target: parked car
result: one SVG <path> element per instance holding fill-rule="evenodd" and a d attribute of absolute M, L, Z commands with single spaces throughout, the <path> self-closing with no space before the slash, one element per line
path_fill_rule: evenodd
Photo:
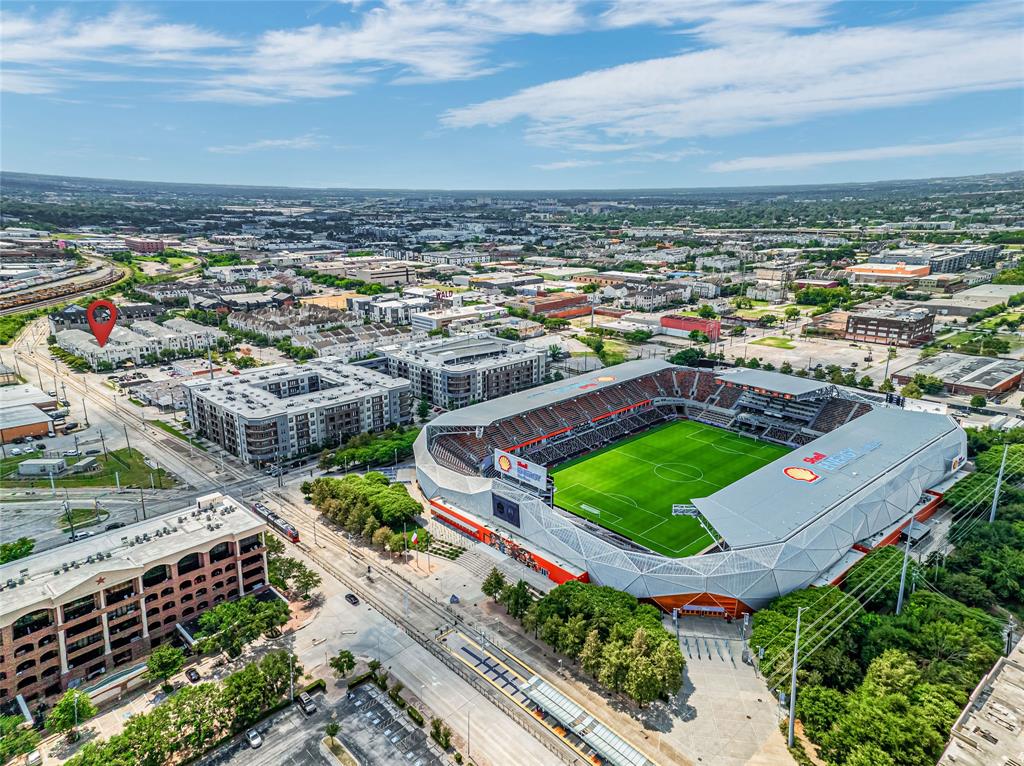
<path fill-rule="evenodd" d="M 81 540 L 88 538 L 92 536 L 92 532 L 88 531 L 81 531 L 69 536 L 69 542 L 73 542 Z"/>
<path fill-rule="evenodd" d="M 105 530 L 108 531 L 125 527 L 127 523 L 119 522 L 115 522 L 110 524 L 106 525 Z"/>
<path fill-rule="evenodd" d="M 12 456 L 17 456 L 22 454 L 22 450 L 19 448 L 15 447 L 10 450 Z"/>
<path fill-rule="evenodd" d="M 77 422 L 71 421 L 73 422 L 67 422 L 64 427 L 65 432 L 75 430 L 78 426 Z"/>
<path fill-rule="evenodd" d="M 92 448 L 94 449 L 89 449 L 85 451 L 86 456 L 87 455 L 93 455 L 100 454 L 101 450 L 100 449 Z"/>
<path fill-rule="evenodd" d="M 187 679 L 192 683 L 197 683 L 201 680 L 201 676 L 195 668 L 189 668 L 185 674 Z"/>
<path fill-rule="evenodd" d="M 57 392 L 55 391 L 48 391 L 47 394 L 49 396 L 55 398 L 57 397 Z"/>
<path fill-rule="evenodd" d="M 349 602 L 352 606 L 358 606 L 360 602 L 358 598 L 353 593 L 349 593 L 345 595 L 345 600 Z"/>
<path fill-rule="evenodd" d="M 259 748 L 263 743 L 263 739 L 259 732 L 255 729 L 251 729 L 247 731 L 245 736 L 248 743 L 252 748 Z"/>
<path fill-rule="evenodd" d="M 79 450 L 75 449 L 67 450 L 63 451 L 63 456 L 68 457 L 78 457 L 80 454 Z"/>
<path fill-rule="evenodd" d="M 301 692 L 298 696 L 297 700 L 300 707 L 306 715 L 312 715 L 317 712 L 317 706 L 311 697 L 306 692 Z"/>

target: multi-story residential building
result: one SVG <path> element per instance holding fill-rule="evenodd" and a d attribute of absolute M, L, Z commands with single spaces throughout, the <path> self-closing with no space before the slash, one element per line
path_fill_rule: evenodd
<path fill-rule="evenodd" d="M 903 346 L 914 346 L 926 343 L 933 339 L 934 314 L 923 308 L 893 308 L 880 307 L 850 312 L 846 317 L 846 327 L 845 338 L 849 340 Z"/>
<path fill-rule="evenodd" d="M 411 380 L 413 395 L 449 409 L 456 408 L 506 395 L 540 384 L 545 376 L 547 355 L 545 350 L 530 347 L 522 343 L 501 339 L 485 333 L 479 333 L 451 338 L 441 338 L 410 344 L 383 347 L 378 350 L 387 360 L 390 374 Z"/>
<path fill-rule="evenodd" d="M 264 522 L 230 497 L 214 494 L 199 498 L 196 505 L 43 552 L 0 566 L 0 702 L 21 696 L 25 702 L 52 697 L 71 687 L 83 686 L 115 670 L 130 668 L 175 633 L 177 628 L 220 602 L 263 590 L 268 586 Z"/>
<path fill-rule="evenodd" d="M 327 356 L 300 365 L 284 364 L 260 368 L 237 375 L 213 380 L 201 379 L 184 382 L 189 419 L 197 432 L 239 458 L 257 465 L 272 464 L 316 451 L 325 445 L 336 444 L 355 434 L 384 430 L 388 425 L 409 423 L 411 416 L 411 386 L 408 380 L 391 377 L 363 367 L 344 364 L 341 358 Z"/>
<path fill-rule="evenodd" d="M 960 272 L 974 266 L 989 267 L 995 265 L 1002 247 L 997 245 L 951 244 L 947 245 L 928 244 L 915 247 L 881 251 L 868 259 L 870 263 L 891 264 L 905 264 L 915 266 L 928 265 L 931 274 L 948 274 Z"/>
<path fill-rule="evenodd" d="M 439 251 L 435 252 L 427 252 L 420 254 L 419 259 L 425 263 L 443 265 L 467 266 L 477 263 L 485 263 L 490 262 L 491 256 L 486 253 L 480 253 L 472 251 Z"/>
<path fill-rule="evenodd" d="M 140 365 L 145 363 L 145 357 L 168 350 L 198 353 L 204 351 L 218 339 L 227 336 L 224 332 L 216 328 L 201 325 L 182 318 L 173 318 L 161 325 L 147 320 L 135 321 L 131 328 L 115 326 L 104 346 L 100 347 L 96 339 L 90 332 L 75 329 L 59 331 L 56 335 L 57 345 L 64 350 L 86 360 L 94 369 L 102 363 L 107 363 L 115 366 L 127 361 Z"/>
<path fill-rule="evenodd" d="M 426 332 L 412 330 L 407 326 L 395 325 L 377 322 L 355 324 L 307 334 L 298 334 L 291 337 L 293 345 L 311 348 L 321 357 L 331 356 L 336 357 L 345 362 L 367 358 L 381 346 L 426 338 Z"/>
<path fill-rule="evenodd" d="M 758 283 L 747 288 L 746 297 L 755 300 L 767 301 L 771 303 L 780 303 L 786 300 L 787 294 L 787 288 L 774 284 Z"/>
<path fill-rule="evenodd" d="M 50 333 L 55 334 L 62 330 L 72 329 L 85 330 L 89 329 L 86 308 L 73 304 L 52 313 L 48 317 Z M 130 325 L 137 320 L 154 319 L 164 313 L 165 309 L 161 306 L 155 304 L 142 302 L 118 302 L 116 306 L 117 312 L 117 321 L 121 326 Z"/>
<path fill-rule="evenodd" d="M 488 304 L 470 306 L 456 306 L 451 308 L 428 311 L 414 311 L 410 313 L 411 325 L 414 330 L 420 330 L 428 332 L 435 330 L 443 330 L 454 323 L 479 321 L 507 314 L 505 307 L 499 307 Z"/>
<path fill-rule="evenodd" d="M 368 319 L 374 321 L 395 324 L 407 325 L 411 323 L 413 313 L 429 310 L 434 303 L 431 298 L 415 295 L 403 297 L 394 292 L 377 296 L 355 295 L 348 299 L 347 303 L 353 313 L 361 320 Z"/>
<path fill-rule="evenodd" d="M 290 338 L 296 335 L 313 333 L 340 326 L 358 321 L 356 317 L 348 312 L 312 304 L 310 305 L 267 308 L 246 312 L 232 312 L 227 319 L 228 325 L 234 329 L 261 334 L 272 340 Z"/>
<path fill-rule="evenodd" d="M 620 307 L 646 311 L 650 311 L 667 307 L 675 303 L 686 301 L 690 298 L 691 291 L 687 286 L 676 284 L 653 284 L 643 286 L 630 290 L 619 301 Z"/>

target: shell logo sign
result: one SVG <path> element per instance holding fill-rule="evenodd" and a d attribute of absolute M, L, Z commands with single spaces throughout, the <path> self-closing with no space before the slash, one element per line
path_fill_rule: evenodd
<path fill-rule="evenodd" d="M 808 468 L 792 466 L 784 469 L 783 473 L 788 477 L 797 481 L 803 481 L 809 483 L 814 483 L 820 480 L 820 476 Z"/>
<path fill-rule="evenodd" d="M 512 467 L 512 463 L 509 457 L 505 455 L 500 455 L 498 458 L 498 465 L 501 471 L 507 473 L 511 471 Z"/>

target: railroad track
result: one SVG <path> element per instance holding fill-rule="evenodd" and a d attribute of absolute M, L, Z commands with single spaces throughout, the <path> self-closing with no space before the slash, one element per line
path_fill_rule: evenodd
<path fill-rule="evenodd" d="M 44 288 L 40 290 L 20 295 L 27 297 L 39 294 L 40 298 L 21 302 L 16 305 L 11 305 L 9 301 L 0 302 L 0 316 L 14 314 L 64 303 L 116 283 L 125 277 L 127 271 L 116 267 L 109 266 L 105 275 L 84 283 L 75 284 L 73 283 L 56 287 Z"/>

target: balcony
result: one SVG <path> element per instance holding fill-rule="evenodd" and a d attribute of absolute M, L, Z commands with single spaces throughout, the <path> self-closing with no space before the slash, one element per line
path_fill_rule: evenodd
<path fill-rule="evenodd" d="M 83 634 L 90 630 L 97 629 L 100 625 L 100 620 L 97 616 L 87 621 L 66 630 L 65 635 L 67 639 Z"/>

